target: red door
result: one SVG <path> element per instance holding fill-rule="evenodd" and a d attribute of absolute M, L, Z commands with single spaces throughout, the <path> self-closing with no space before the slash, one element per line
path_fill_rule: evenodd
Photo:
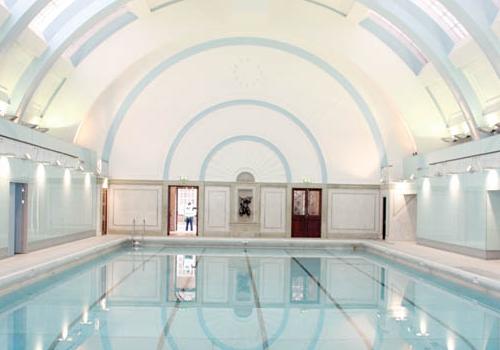
<path fill-rule="evenodd" d="M 292 228 L 292 237 L 296 237 L 321 238 L 321 189 L 293 189 Z"/>

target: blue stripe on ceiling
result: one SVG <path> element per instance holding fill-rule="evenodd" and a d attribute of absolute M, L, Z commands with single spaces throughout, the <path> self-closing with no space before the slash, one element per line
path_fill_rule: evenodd
<path fill-rule="evenodd" d="M 264 146 L 273 152 L 278 158 L 282 166 L 285 173 L 286 178 L 286 182 L 291 183 L 292 181 L 292 175 L 289 163 L 284 155 L 279 148 L 269 141 L 261 137 L 250 135 L 237 135 L 224 140 L 216 145 L 209 151 L 204 160 L 201 167 L 199 178 L 200 181 L 206 181 L 206 173 L 209 165 L 214 156 L 225 147 L 232 144 L 242 142 L 252 142 L 260 144 Z"/>
<path fill-rule="evenodd" d="M 155 12 L 159 10 L 163 9 L 171 5 L 184 1 L 185 0 L 171 0 L 155 6 L 151 8 L 151 12 Z"/>
<path fill-rule="evenodd" d="M 79 49 L 71 56 L 71 60 L 74 66 L 78 66 L 90 53 L 102 43 L 115 33 L 121 29 L 137 19 L 138 18 L 134 13 L 128 12 L 120 16 L 115 19 L 102 28 L 79 47 Z"/>
<path fill-rule="evenodd" d="M 76 0 L 72 3 L 57 16 L 46 28 L 43 33 L 46 40 L 50 40 L 64 25 L 66 23 L 81 12 L 82 10 L 96 0 Z"/>
<path fill-rule="evenodd" d="M 46 105 L 42 111 L 41 116 L 43 118 L 45 114 L 51 105 L 53 101 L 64 85 L 67 80 L 67 78 L 64 78 L 59 84 L 53 93 L 50 97 Z"/>
<path fill-rule="evenodd" d="M 317 158 L 321 171 L 321 180 L 324 184 L 328 182 L 328 173 L 325 159 L 318 141 L 313 134 L 301 120 L 301 119 L 285 109 L 269 102 L 258 100 L 243 99 L 241 100 L 232 100 L 219 103 L 211 106 L 202 111 L 194 117 L 189 120 L 189 122 L 184 125 L 177 134 L 168 150 L 164 166 L 164 179 L 169 180 L 170 167 L 177 149 L 183 139 L 195 125 L 206 117 L 213 113 L 223 109 L 240 106 L 254 106 L 264 108 L 275 112 L 284 117 L 300 128 L 302 132 L 306 137 L 316 153 Z"/>
<path fill-rule="evenodd" d="M 166 70 L 178 63 L 192 56 L 206 51 L 223 47 L 234 46 L 250 46 L 265 47 L 281 51 L 298 57 L 314 65 L 339 83 L 351 97 L 362 114 L 370 130 L 375 144 L 379 153 L 379 159 L 381 166 L 387 165 L 387 156 L 381 132 L 380 131 L 376 119 L 367 103 L 362 96 L 349 80 L 332 66 L 321 58 L 299 47 L 283 42 L 264 38 L 252 37 L 233 37 L 213 40 L 196 45 L 186 49 L 162 61 L 153 69 L 146 74 L 130 91 L 118 109 L 112 120 L 111 125 L 108 131 L 103 149 L 102 156 L 104 160 L 109 161 L 115 138 L 120 126 L 126 115 L 129 109 L 146 88 L 160 75 Z"/>
<path fill-rule="evenodd" d="M 28 26 L 36 16 L 51 0 L 35 0 L 31 1 L 18 1 L 11 5 L 11 15 L 7 20 L 0 28 L 0 53 L 1 53 L 8 49 L 15 41 L 18 37 Z"/>
<path fill-rule="evenodd" d="M 424 66 L 417 56 L 409 49 L 396 37 L 391 33 L 371 19 L 367 18 L 360 23 L 360 25 L 369 31 L 383 42 L 399 56 L 414 73 L 415 75 L 419 74 Z"/>
<path fill-rule="evenodd" d="M 319 6 L 335 13 L 343 17 L 346 17 L 347 15 L 347 14 L 341 11 L 340 11 L 333 7 L 320 2 L 315 0 L 303 0 L 303 1 Z"/>

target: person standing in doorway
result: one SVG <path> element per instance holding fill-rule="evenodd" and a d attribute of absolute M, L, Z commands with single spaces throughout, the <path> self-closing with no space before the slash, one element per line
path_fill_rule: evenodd
<path fill-rule="evenodd" d="M 196 214 L 196 208 L 191 204 L 193 203 L 189 202 L 188 203 L 184 211 L 185 217 L 186 226 L 185 231 L 193 231 L 193 221 Z"/>

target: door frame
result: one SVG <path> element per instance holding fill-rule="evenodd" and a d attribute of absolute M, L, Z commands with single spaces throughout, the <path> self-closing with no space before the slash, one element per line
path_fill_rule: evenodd
<path fill-rule="evenodd" d="M 178 188 L 196 189 L 196 199 L 197 203 L 196 216 L 196 235 L 194 236 L 199 236 L 199 208 L 200 202 L 199 204 L 200 191 L 199 186 L 193 185 L 168 185 L 167 204 L 167 236 L 170 236 L 170 208 L 171 192 L 171 188 L 176 188 L 176 209 L 175 207 L 176 212 L 175 215 L 177 216 L 178 212 L 177 203 L 178 193 Z"/>
<path fill-rule="evenodd" d="M 11 256 L 18 254 L 23 254 L 27 252 L 28 246 L 28 195 L 29 187 L 28 183 L 16 182 L 10 182 L 9 189 L 9 200 L 10 204 L 9 217 L 8 253 Z"/>
<path fill-rule="evenodd" d="M 323 188 L 315 187 L 292 187 L 291 200 L 291 223 L 290 238 L 322 238 L 323 211 Z M 309 191 L 319 191 L 319 218 L 320 222 L 319 231 L 319 237 L 294 237 L 293 232 L 294 205 L 294 191 L 306 191 L 306 199 L 305 197 L 306 202 L 305 207 L 305 224 L 307 228 L 307 220 L 309 208 Z"/>
<path fill-rule="evenodd" d="M 109 193 L 108 188 L 101 188 L 100 194 L 101 196 L 101 223 L 100 221 L 101 227 L 101 235 L 107 235 L 108 229 L 108 209 L 109 196 L 108 198 Z"/>

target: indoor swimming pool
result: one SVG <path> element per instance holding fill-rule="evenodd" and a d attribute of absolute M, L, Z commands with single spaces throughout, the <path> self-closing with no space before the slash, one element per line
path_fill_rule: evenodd
<path fill-rule="evenodd" d="M 0 298 L 0 342 L 2 349 L 104 349 L 235 349 L 239 350 L 262 349 L 466 349 L 491 350 L 500 348 L 500 305 L 499 300 L 414 271 L 367 252 L 336 248 L 312 249 L 283 249 L 178 247 L 153 245 L 139 248 L 123 247 Z"/>

